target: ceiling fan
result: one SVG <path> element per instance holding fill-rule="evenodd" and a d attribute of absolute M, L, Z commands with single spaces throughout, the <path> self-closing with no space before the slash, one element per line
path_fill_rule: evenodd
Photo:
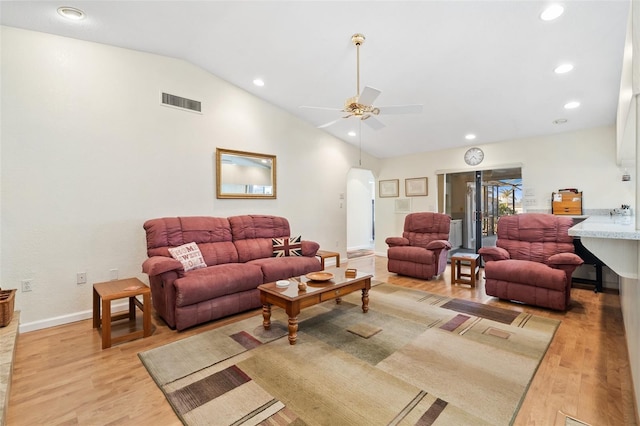
<path fill-rule="evenodd" d="M 358 33 L 351 37 L 352 42 L 356 46 L 357 56 L 356 96 L 347 98 L 343 108 L 338 108 L 307 106 L 299 106 L 303 108 L 329 110 L 345 112 L 347 115 L 327 123 L 318 126 L 318 128 L 326 128 L 336 123 L 342 119 L 346 119 L 352 117 L 356 117 L 363 121 L 376 131 L 385 127 L 381 121 L 374 117 L 381 114 L 399 114 L 420 113 L 423 109 L 423 105 L 416 104 L 412 105 L 382 106 L 376 107 L 373 104 L 382 91 L 366 85 L 360 93 L 360 60 L 359 49 L 365 40 L 365 36 Z"/>

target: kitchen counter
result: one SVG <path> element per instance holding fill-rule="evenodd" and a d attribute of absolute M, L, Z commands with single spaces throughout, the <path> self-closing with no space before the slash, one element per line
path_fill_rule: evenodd
<path fill-rule="evenodd" d="M 589 216 L 583 221 L 575 225 L 568 231 L 569 235 L 584 237 L 619 239 L 636 240 L 640 240 L 640 230 L 635 229 L 635 216 L 608 215 L 606 216 Z"/>
<path fill-rule="evenodd" d="M 635 216 L 610 215 L 591 216 L 570 228 L 568 232 L 571 236 L 579 237 L 584 246 L 620 276 L 634 279 L 638 279 L 638 247 L 640 239 L 640 230 L 637 230 Z"/>

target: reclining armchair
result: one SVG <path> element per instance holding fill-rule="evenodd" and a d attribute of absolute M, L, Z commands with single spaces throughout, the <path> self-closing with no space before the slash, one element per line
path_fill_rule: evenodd
<path fill-rule="evenodd" d="M 387 237 L 386 242 L 388 246 L 388 271 L 403 275 L 429 280 L 445 271 L 447 263 L 447 252 L 452 248 L 448 240 L 450 228 L 450 217 L 446 214 L 427 212 L 408 214 L 405 219 L 403 237 Z"/>
<path fill-rule="evenodd" d="M 574 271 L 584 261 L 574 253 L 573 237 L 568 235 L 568 230 L 573 224 L 573 220 L 568 217 L 557 216 L 550 214 L 526 213 L 517 215 L 501 217 L 498 222 L 496 247 L 483 247 L 478 251 L 485 263 L 485 290 L 488 295 L 542 307 L 563 311 L 567 309 L 570 303 L 571 276 Z"/>

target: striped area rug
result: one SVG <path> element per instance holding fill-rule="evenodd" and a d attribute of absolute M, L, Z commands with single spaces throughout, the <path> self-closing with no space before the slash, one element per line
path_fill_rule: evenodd
<path fill-rule="evenodd" d="M 362 314 L 359 294 L 347 295 L 339 306 L 331 301 L 305 309 L 300 316 L 297 345 L 290 346 L 287 337 L 287 317 L 281 309 L 273 309 L 271 330 L 264 331 L 260 315 L 141 353 L 139 357 L 183 423 L 187 425 L 252 425 L 259 424 L 290 425 L 504 425 L 512 423 L 532 378 L 558 326 L 558 321 L 382 283 L 370 290 L 369 313 Z"/>

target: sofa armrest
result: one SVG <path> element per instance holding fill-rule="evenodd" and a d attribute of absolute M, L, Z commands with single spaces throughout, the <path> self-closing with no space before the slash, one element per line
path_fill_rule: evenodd
<path fill-rule="evenodd" d="M 559 253 L 554 255 L 553 255 L 548 258 L 548 264 L 553 267 L 557 267 L 565 265 L 568 266 L 572 266 L 576 267 L 581 265 L 585 262 L 577 255 L 573 253 Z"/>
<path fill-rule="evenodd" d="M 319 249 L 320 247 L 319 243 L 312 241 L 308 241 L 304 240 L 301 242 L 302 246 L 302 254 L 303 256 L 314 257 Z"/>
<path fill-rule="evenodd" d="M 426 247 L 426 249 L 431 250 L 443 250 L 441 249 L 449 250 L 451 249 L 451 245 L 449 241 L 445 240 L 436 240 L 429 242 Z"/>
<path fill-rule="evenodd" d="M 500 247 L 483 247 L 478 250 L 478 254 L 480 254 L 485 262 L 491 261 L 495 261 L 506 260 L 510 259 L 510 255 L 508 251 Z"/>
<path fill-rule="evenodd" d="M 404 246 L 409 246 L 410 244 L 409 240 L 407 238 L 401 237 L 387 237 L 385 241 L 388 246 L 389 244 L 389 247 Z"/>
<path fill-rule="evenodd" d="M 143 272 L 150 276 L 154 276 L 159 275 L 166 272 L 174 270 L 179 271 L 184 269 L 182 263 L 175 259 L 163 256 L 152 256 L 144 261 L 142 267 Z"/>

